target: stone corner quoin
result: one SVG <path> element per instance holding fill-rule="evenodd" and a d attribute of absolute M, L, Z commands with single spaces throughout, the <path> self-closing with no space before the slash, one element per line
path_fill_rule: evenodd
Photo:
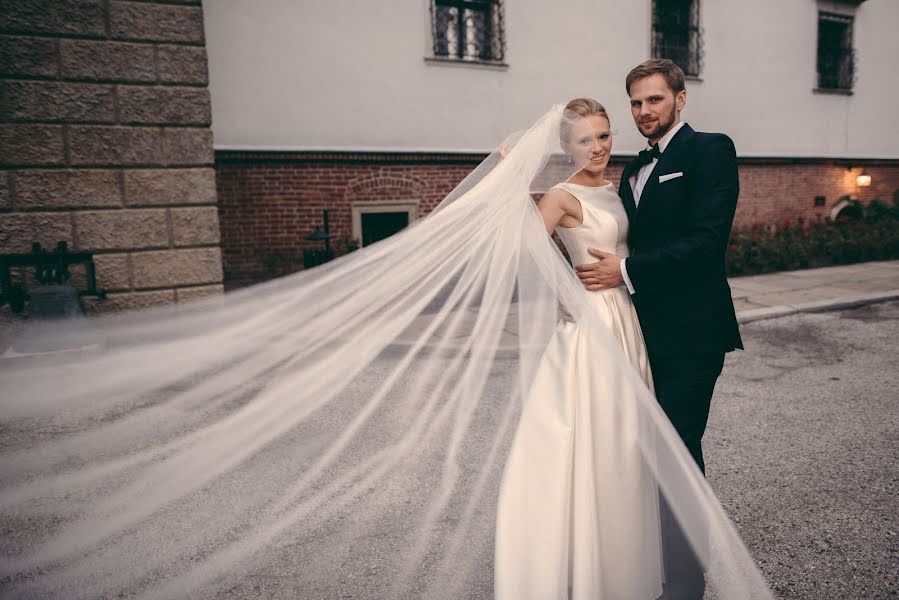
<path fill-rule="evenodd" d="M 123 0 L 3 0 L 0 16 L 0 253 L 27 253 L 34 241 L 49 249 L 66 240 L 71 249 L 94 253 L 98 287 L 108 290 L 107 301 L 90 300 L 86 308 L 90 314 L 192 300 L 222 293 L 222 269 L 203 12 L 200 0 L 158 2 Z"/>

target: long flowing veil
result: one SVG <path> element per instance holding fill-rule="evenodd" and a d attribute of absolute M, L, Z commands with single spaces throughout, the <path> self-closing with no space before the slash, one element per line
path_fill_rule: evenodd
<path fill-rule="evenodd" d="M 6 597 L 79 598 L 124 597 L 155 598 L 285 597 L 314 598 L 490 598 L 493 592 L 493 536 L 498 489 L 505 459 L 533 374 L 558 324 L 561 305 L 603 351 L 598 357 L 641 391 L 616 409 L 633 416 L 624 439 L 638 452 L 707 571 L 709 598 L 770 598 L 767 587 L 724 512 L 652 396 L 587 303 L 586 293 L 546 231 L 530 195 L 575 172 L 558 154 L 563 110 L 557 105 L 513 141 L 505 159 L 492 154 L 431 215 L 393 237 L 309 271 L 202 302 L 92 319 L 87 329 L 54 330 L 54 345 L 72 350 L 0 361 L 0 518 L 3 524 L 0 594 Z"/>

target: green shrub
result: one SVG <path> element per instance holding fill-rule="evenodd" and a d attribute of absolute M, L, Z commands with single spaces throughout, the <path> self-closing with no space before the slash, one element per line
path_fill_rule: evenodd
<path fill-rule="evenodd" d="M 877 260 L 899 259 L 899 203 L 894 199 L 893 205 L 889 205 L 874 199 L 865 209 L 863 218 L 853 220 L 842 216 L 835 222 L 829 219 L 810 222 L 801 220 L 769 225 L 756 225 L 746 228 L 735 229 L 732 233 L 726 257 L 728 275 L 754 274 Z"/>

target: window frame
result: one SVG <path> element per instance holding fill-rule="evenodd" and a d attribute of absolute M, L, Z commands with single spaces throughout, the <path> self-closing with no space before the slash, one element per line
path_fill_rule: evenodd
<path fill-rule="evenodd" d="M 464 65 L 506 68 L 506 62 L 504 4 L 503 0 L 430 0 L 430 55 L 425 57 L 426 62 L 434 64 Z M 490 50 L 489 56 L 478 56 L 441 53 L 439 46 L 441 37 L 438 33 L 438 7 L 455 7 L 458 12 L 456 19 L 458 33 L 461 33 L 464 21 L 463 11 L 476 9 L 489 14 L 489 22 L 487 26 L 490 32 L 490 38 L 486 40 Z"/>
<path fill-rule="evenodd" d="M 651 43 L 650 55 L 654 58 L 669 58 L 679 65 L 687 78 L 693 80 L 701 80 L 704 63 L 704 52 L 702 20 L 702 7 L 701 0 L 687 0 L 690 4 L 687 24 L 685 28 L 686 38 L 686 45 L 681 47 L 686 57 L 685 64 L 670 55 L 670 51 L 664 50 L 672 45 L 664 42 L 665 29 L 658 27 L 662 19 L 657 8 L 667 0 L 652 0 L 651 9 L 650 39 Z M 673 26 L 667 30 L 671 33 L 677 31 Z"/>
<path fill-rule="evenodd" d="M 400 213 L 404 212 L 408 214 L 408 227 L 412 226 L 418 219 L 420 203 L 418 200 L 399 200 L 382 202 L 360 201 L 351 203 L 352 237 L 358 241 L 360 248 L 363 247 L 362 224 L 362 215 L 374 213 Z"/>
<path fill-rule="evenodd" d="M 851 95 L 856 82 L 857 76 L 854 27 L 855 21 L 855 15 L 827 10 L 820 6 L 817 12 L 816 71 L 816 85 L 815 92 Z M 822 26 L 824 22 L 840 23 L 845 26 L 844 36 L 849 40 L 839 47 L 840 56 L 832 63 L 836 63 L 835 73 L 822 73 Z M 835 81 L 837 85 L 828 85 Z M 845 69 L 848 73 L 844 74 Z"/>

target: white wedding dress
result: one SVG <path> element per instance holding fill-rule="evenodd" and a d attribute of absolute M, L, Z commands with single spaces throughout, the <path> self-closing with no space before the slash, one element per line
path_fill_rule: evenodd
<path fill-rule="evenodd" d="M 542 358 L 527 396 L 503 476 L 498 504 L 495 555 L 495 597 L 499 600 L 602 599 L 651 600 L 661 595 L 663 575 L 657 487 L 635 442 L 640 422 L 632 397 L 638 392 L 592 341 L 590 333 L 575 323 L 561 322 Z M 588 246 L 627 257 L 627 216 L 612 184 L 596 187 L 567 183 L 557 185 L 580 200 L 584 220 L 578 227 L 556 229 L 574 264 L 593 262 Z M 651 390 L 652 378 L 640 327 L 626 288 L 622 287 L 588 293 L 590 305 L 620 344 L 626 357 Z"/>

